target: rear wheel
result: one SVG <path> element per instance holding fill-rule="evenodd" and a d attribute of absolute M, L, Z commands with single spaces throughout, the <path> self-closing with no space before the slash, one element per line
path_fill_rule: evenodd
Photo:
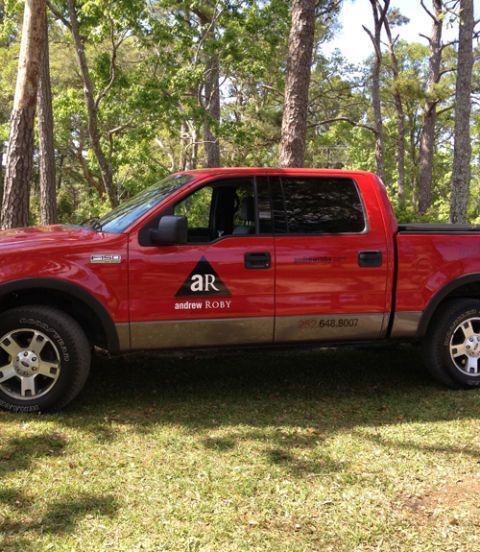
<path fill-rule="evenodd" d="M 82 388 L 88 376 L 91 359 L 90 345 L 83 331 L 76 321 L 59 310 L 42 306 L 16 308 L 6 312 L 0 318 L 0 406 L 11 411 L 22 412 L 49 411 L 61 409 L 75 398 Z"/>
<path fill-rule="evenodd" d="M 435 320 L 427 334 L 425 342 L 425 348 L 427 367 L 434 378 L 438 381 L 451 388 L 460 389 L 474 388 L 480 385 L 480 301 L 475 299 L 459 299 L 446 303 L 435 315 Z"/>

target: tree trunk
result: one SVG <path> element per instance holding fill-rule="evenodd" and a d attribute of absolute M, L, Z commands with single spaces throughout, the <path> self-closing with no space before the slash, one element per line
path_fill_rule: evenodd
<path fill-rule="evenodd" d="M 459 41 L 455 105 L 454 157 L 453 164 L 451 204 L 450 220 L 454 223 L 463 223 L 467 221 L 467 213 L 471 172 L 470 164 L 472 152 L 470 132 L 471 98 L 472 85 L 473 49 L 474 15 L 473 0 L 461 0 L 460 5 Z"/>
<path fill-rule="evenodd" d="M 204 124 L 205 159 L 206 167 L 212 168 L 220 166 L 220 145 L 218 139 L 212 131 L 212 122 L 220 123 L 220 92 L 219 81 L 220 75 L 218 55 L 212 54 L 208 60 L 206 71 L 205 86 L 206 116 Z"/>
<path fill-rule="evenodd" d="M 410 132 L 409 136 L 410 142 L 410 158 L 412 166 L 411 177 L 411 186 L 412 190 L 411 205 L 412 209 L 416 214 L 418 211 L 418 172 L 417 143 L 415 134 L 416 122 L 416 117 L 410 118 L 409 119 Z"/>
<path fill-rule="evenodd" d="M 393 76 L 393 95 L 396 112 L 397 124 L 397 156 L 398 178 L 398 203 L 400 208 L 403 208 L 405 204 L 405 146 L 406 142 L 405 137 L 405 118 L 403 104 L 401 94 L 399 88 L 399 81 L 400 73 L 398 61 L 395 51 L 395 45 L 392 36 L 389 21 L 387 16 L 385 20 L 385 28 L 387 35 L 390 55 L 391 59 Z"/>
<path fill-rule="evenodd" d="M 1 205 L 3 198 L 3 184 L 4 180 L 3 169 L 4 145 L 3 141 L 0 141 L 0 205 Z"/>
<path fill-rule="evenodd" d="M 80 70 L 84 85 L 84 93 L 87 110 L 88 122 L 88 130 L 92 148 L 100 170 L 103 185 L 111 206 L 114 207 L 118 204 L 118 199 L 114 187 L 111 167 L 101 147 L 100 134 L 98 127 L 98 112 L 95 99 L 94 86 L 90 76 L 85 50 L 80 33 L 76 10 L 76 4 L 75 0 L 68 0 L 68 8 L 69 12 L 71 29 Z"/>
<path fill-rule="evenodd" d="M 27 225 L 29 213 L 29 197 L 33 158 L 34 122 L 40 67 L 40 60 L 44 35 L 43 29 L 45 21 L 45 0 L 26 0 L 25 4 L 17 79 L 13 110 L 11 115 L 9 144 L 7 153 L 4 191 L 1 214 L 1 225 L 4 229 Z"/>
<path fill-rule="evenodd" d="M 429 40 L 430 44 L 429 69 L 427 83 L 427 99 L 424 108 L 424 116 L 423 125 L 421 133 L 419 166 L 420 164 L 419 189 L 419 213 L 423 215 L 429 209 L 431 202 L 431 195 L 433 168 L 433 161 L 435 141 L 436 109 L 438 100 L 435 94 L 435 87 L 438 83 L 440 79 L 440 71 L 442 52 L 442 48 L 441 44 L 442 38 L 443 17 L 442 10 L 443 7 L 442 0 L 432 0 L 433 4 L 434 13 L 430 13 L 433 22 L 432 27 L 431 36 Z"/>
<path fill-rule="evenodd" d="M 186 119 L 182 119 L 180 137 L 180 170 L 184 171 L 191 168 L 190 164 L 191 158 L 191 152 L 190 135 L 188 123 Z"/>
<path fill-rule="evenodd" d="M 390 3 L 390 0 L 384 0 L 383 7 L 379 0 L 370 0 L 374 21 L 374 28 L 373 33 L 367 28 L 363 26 L 372 41 L 375 55 L 372 70 L 372 101 L 374 116 L 375 138 L 375 150 L 376 172 L 381 179 L 385 182 L 384 143 L 384 137 L 382 111 L 380 92 L 380 76 L 382 60 L 381 45 L 381 31 L 384 24 Z"/>
<path fill-rule="evenodd" d="M 284 108 L 281 133 L 280 156 L 280 166 L 285 167 L 303 167 L 305 159 L 305 149 L 307 129 L 307 118 L 308 102 L 314 41 L 316 0 L 292 0 L 291 26 L 288 47 L 288 53 Z"/>
<path fill-rule="evenodd" d="M 43 50 L 40 71 L 38 98 L 39 153 L 40 157 L 39 161 L 40 175 L 40 205 L 41 221 L 43 225 L 56 224 L 56 186 L 55 163 L 54 134 L 52 100 L 49 59 L 48 28 L 48 21 L 45 13 L 44 35 Z"/>

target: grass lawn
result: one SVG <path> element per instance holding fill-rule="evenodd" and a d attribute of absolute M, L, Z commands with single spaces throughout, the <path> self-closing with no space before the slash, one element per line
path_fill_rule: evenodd
<path fill-rule="evenodd" d="M 480 391 L 456 392 L 437 388 L 423 372 L 417 350 L 408 347 L 389 350 L 353 350 L 302 352 L 245 353 L 240 356 L 179 360 L 140 356 L 110 361 L 95 369 L 82 396 L 67 411 L 55 415 L 29 416 L 0 413 L 0 551 L 14 551 L 236 551 L 468 551 L 480 551 Z"/>

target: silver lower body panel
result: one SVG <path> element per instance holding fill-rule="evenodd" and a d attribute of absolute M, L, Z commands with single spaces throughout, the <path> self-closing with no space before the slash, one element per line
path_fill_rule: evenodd
<path fill-rule="evenodd" d="M 399 311 L 394 314 L 394 320 L 391 335 L 392 338 L 412 338 L 416 336 L 419 325 L 423 312 L 421 311 Z"/>
<path fill-rule="evenodd" d="M 188 320 L 177 320 L 136 322 L 129 324 L 117 324 L 121 351 L 136 349 L 166 349 L 237 345 L 307 342 L 330 342 L 380 339 L 385 336 L 387 315 L 383 313 L 369 313 L 365 314 L 336 314 L 301 316 L 261 317 L 227 318 Z M 415 333 L 420 317 L 410 316 L 398 316 L 394 325 L 395 337 L 406 337 Z"/>
<path fill-rule="evenodd" d="M 367 314 L 341 314 L 306 316 L 293 316 L 277 317 L 275 324 L 275 341 L 279 343 L 316 341 L 321 342 L 326 341 L 363 340 L 383 338 L 382 331 L 384 324 L 384 313 L 369 313 Z"/>
<path fill-rule="evenodd" d="M 246 344 L 267 344 L 273 342 L 273 317 L 249 317 L 247 318 L 235 318 L 165 321 L 140 322 L 131 324 L 131 349 L 164 349 L 190 347 L 222 346 Z"/>

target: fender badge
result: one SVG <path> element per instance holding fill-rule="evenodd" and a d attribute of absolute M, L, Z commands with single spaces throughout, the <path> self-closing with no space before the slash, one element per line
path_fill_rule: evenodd
<path fill-rule="evenodd" d="M 116 264 L 120 263 L 122 258 L 121 255 L 105 255 L 100 254 L 96 255 L 92 255 L 90 258 L 90 263 L 95 264 Z"/>

